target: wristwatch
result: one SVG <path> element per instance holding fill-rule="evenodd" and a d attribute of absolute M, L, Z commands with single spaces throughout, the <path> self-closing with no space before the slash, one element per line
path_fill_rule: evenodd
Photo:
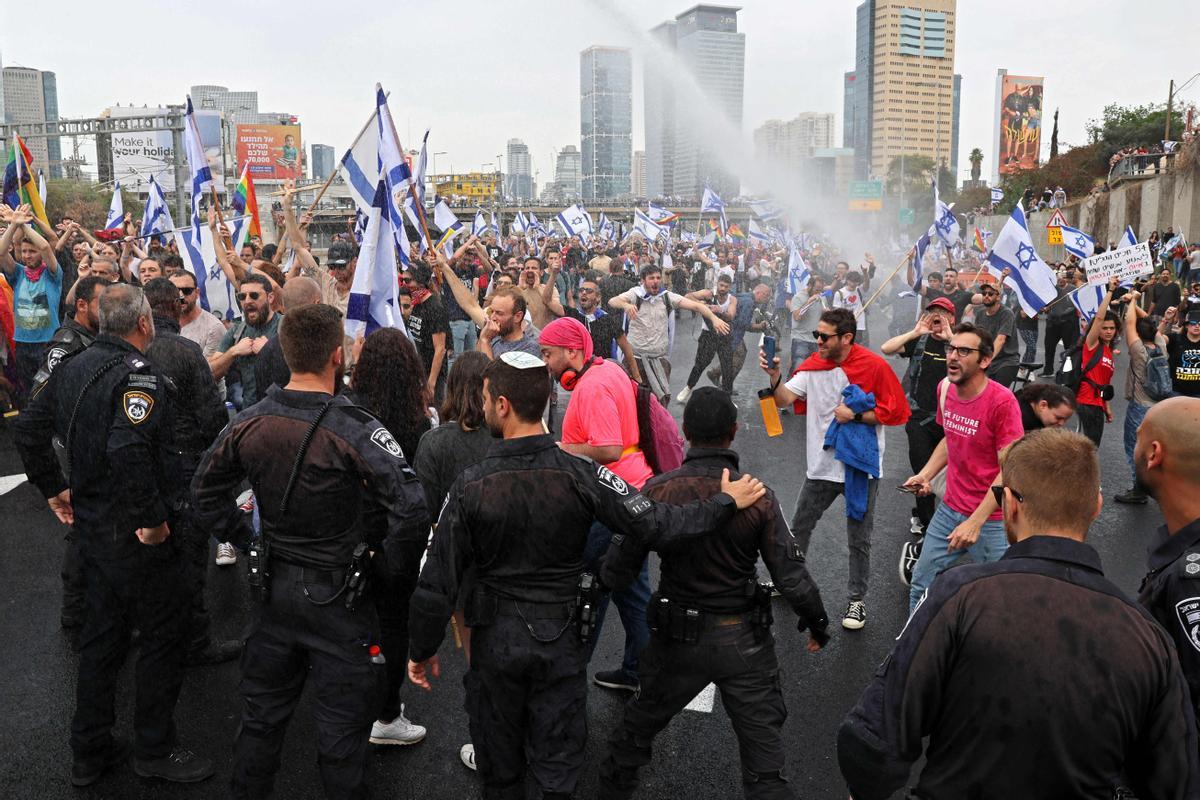
<path fill-rule="evenodd" d="M 855 422 L 859 422 L 859 423 L 863 422 L 863 414 L 864 413 L 860 412 L 855 413 L 853 418 Z"/>

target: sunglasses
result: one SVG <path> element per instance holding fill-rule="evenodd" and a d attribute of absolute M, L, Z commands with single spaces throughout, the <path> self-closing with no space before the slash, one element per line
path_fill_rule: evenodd
<path fill-rule="evenodd" d="M 186 297 L 192 295 L 196 291 L 196 287 L 180 287 L 178 290 L 179 294 Z"/>
<path fill-rule="evenodd" d="M 239 301 L 244 301 L 248 299 L 254 301 L 256 301 L 262 297 L 262 294 L 257 292 L 244 292 L 242 293 L 238 293 L 236 296 Z"/>
<path fill-rule="evenodd" d="M 342 270 L 348 268 L 348 263 L 329 263 L 328 266 L 329 270 Z"/>
<path fill-rule="evenodd" d="M 947 345 L 946 350 L 947 355 L 954 351 L 961 357 L 968 357 L 973 353 L 979 352 L 979 348 L 963 347 L 959 346 Z"/>
<path fill-rule="evenodd" d="M 1024 499 L 1023 495 L 1011 487 L 1007 487 L 1001 486 L 991 486 L 990 489 L 996 501 L 998 506 L 1002 507 L 1004 500 L 1004 489 L 1008 488 L 1015 499 L 1018 503 L 1023 503 Z"/>
<path fill-rule="evenodd" d="M 826 342 L 830 339 L 835 338 L 843 334 L 828 334 L 813 330 L 812 334 L 815 340 L 823 343 Z"/>

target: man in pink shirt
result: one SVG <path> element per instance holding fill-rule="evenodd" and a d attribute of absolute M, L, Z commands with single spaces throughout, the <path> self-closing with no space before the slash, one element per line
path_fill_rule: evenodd
<path fill-rule="evenodd" d="M 592 339 L 586 327 L 574 318 L 562 317 L 551 322 L 542 329 L 539 340 L 543 359 L 554 376 L 571 395 L 562 426 L 561 449 L 605 465 L 620 480 L 640 489 L 653 474 L 640 447 L 635 388 L 627 373 L 617 364 L 594 355 Z M 626 632 L 625 649 L 621 668 L 596 672 L 593 679 L 601 687 L 635 692 L 639 686 L 638 655 L 649 643 L 650 633 L 646 620 L 646 611 L 651 593 L 647 565 L 643 564 L 641 571 L 629 588 L 611 593 Z M 590 531 L 584 558 L 585 570 L 595 574 L 612 538 L 612 531 L 596 521 Z M 608 601 L 602 600 L 597 610 L 596 630 L 591 639 L 593 649 L 603 622 Z"/>
<path fill-rule="evenodd" d="M 929 524 L 910 587 L 910 614 L 918 606 L 932 580 L 966 551 L 976 563 L 997 561 L 1008 548 L 1002 514 L 991 487 L 999 484 L 999 452 L 1024 435 L 1019 402 L 1010 390 L 986 376 L 995 349 L 991 333 L 964 322 L 953 328 L 954 334 L 946 349 L 948 383 L 939 384 L 936 420 L 946 433 L 923 468 L 903 485 L 921 497 L 931 493 L 931 480 L 946 467 L 946 491 Z"/>

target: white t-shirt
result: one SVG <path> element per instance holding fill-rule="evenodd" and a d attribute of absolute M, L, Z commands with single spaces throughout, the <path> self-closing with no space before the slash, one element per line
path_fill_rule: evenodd
<path fill-rule="evenodd" d="M 857 289 L 852 289 L 848 285 L 834 292 L 832 308 L 844 308 L 855 314 L 857 318 L 856 330 L 866 330 L 866 320 L 865 315 L 861 313 L 863 308 L 863 300 L 861 286 Z"/>
<path fill-rule="evenodd" d="M 849 385 L 849 379 L 839 366 L 831 370 L 799 372 L 785 383 L 786 389 L 807 401 L 806 428 L 807 478 L 845 483 L 844 463 L 836 459 L 833 449 L 825 450 L 824 445 L 825 435 L 834 418 L 834 410 L 842 401 L 842 390 Z M 876 431 L 878 444 L 881 475 L 885 443 L 884 426 L 876 425 Z"/>
<path fill-rule="evenodd" d="M 671 343 L 671 329 L 673 322 L 668 315 L 665 299 L 669 296 L 672 312 L 679 308 L 679 303 L 686 298 L 678 294 L 663 290 L 659 294 L 644 298 L 641 303 L 641 307 L 637 309 L 639 293 L 643 291 L 641 287 L 635 287 L 618 296 L 635 307 L 637 319 L 629 319 L 627 335 L 630 346 L 635 356 L 654 358 L 665 357 L 669 355 Z"/>

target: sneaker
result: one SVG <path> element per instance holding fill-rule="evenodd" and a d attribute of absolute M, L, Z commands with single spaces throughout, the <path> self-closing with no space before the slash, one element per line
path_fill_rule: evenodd
<path fill-rule="evenodd" d="M 848 604 L 842 623 L 843 628 L 850 630 L 857 630 L 862 629 L 865 625 L 866 618 L 865 609 L 865 602 L 860 600 L 851 600 Z"/>
<path fill-rule="evenodd" d="M 369 741 L 374 744 L 383 745 L 409 745 L 421 742 L 426 736 L 427 731 L 425 727 L 414 724 L 407 719 L 404 714 L 404 706 L 402 705 L 400 714 L 390 722 L 384 722 L 377 720 L 373 723 Z"/>
<path fill-rule="evenodd" d="M 223 640 L 209 639 L 202 647 L 189 653 L 185 664 L 190 667 L 205 666 L 210 666 L 230 661 L 238 657 L 242 651 L 244 643 L 240 640 Z"/>
<path fill-rule="evenodd" d="M 676 400 L 681 404 L 686 404 L 692 393 L 692 387 L 684 385 L 686 386 L 680 391 L 676 397 Z"/>
<path fill-rule="evenodd" d="M 99 780 L 108 769 L 126 760 L 129 753 L 129 743 L 123 739 L 113 737 L 110 744 L 109 751 L 104 755 L 84 760 L 75 760 L 72 765 L 71 784 L 77 787 L 89 786 Z"/>
<path fill-rule="evenodd" d="M 177 747 L 172 753 L 164 757 L 149 759 L 133 758 L 134 772 L 144 778 L 155 778 L 180 783 L 193 783 L 205 780 L 214 774 L 214 768 L 211 760 L 198 756 L 190 750 Z"/>
<path fill-rule="evenodd" d="M 228 542 L 218 543 L 215 563 L 219 566 L 227 566 L 236 564 L 237 560 L 237 552 L 233 545 Z"/>
<path fill-rule="evenodd" d="M 1116 495 L 1114 498 L 1115 502 L 1126 504 L 1146 504 L 1148 499 L 1147 495 L 1136 486 L 1124 493 Z"/>
<path fill-rule="evenodd" d="M 911 586 L 912 577 L 913 571 L 920 555 L 922 544 L 921 540 L 907 541 L 902 546 L 899 563 L 899 574 L 901 582 L 906 586 Z"/>
<path fill-rule="evenodd" d="M 621 669 L 619 669 L 596 673 L 593 678 L 594 683 L 599 686 L 615 690 L 635 692 L 639 689 L 639 681 L 630 679 Z"/>
<path fill-rule="evenodd" d="M 910 533 L 917 535 L 924 535 L 925 529 L 918 516 L 910 516 Z"/>
<path fill-rule="evenodd" d="M 469 743 L 462 746 L 459 753 L 461 762 L 468 768 L 474 771 L 477 770 L 475 756 L 475 750 L 473 744 Z"/>

